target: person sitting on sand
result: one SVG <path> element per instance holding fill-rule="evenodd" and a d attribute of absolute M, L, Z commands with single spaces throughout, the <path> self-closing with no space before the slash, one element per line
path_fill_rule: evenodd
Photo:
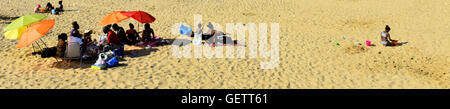
<path fill-rule="evenodd" d="M 223 36 L 224 34 L 223 32 L 215 30 L 214 27 L 210 21 L 207 25 L 208 29 L 207 34 L 206 32 L 203 36 L 202 34 L 202 39 L 204 39 L 206 43 L 211 44 L 217 42 L 217 38 L 220 36 Z"/>
<path fill-rule="evenodd" d="M 80 28 L 77 22 L 75 21 L 73 22 L 72 23 L 72 27 L 73 27 L 70 33 L 70 36 L 74 36 L 72 35 L 76 32 L 80 33 L 79 32 L 79 28 Z"/>
<path fill-rule="evenodd" d="M 68 42 L 70 47 L 70 44 L 75 43 L 79 43 L 81 46 L 83 44 L 83 40 L 81 39 L 82 35 L 78 32 L 80 31 L 76 31 L 69 37 Z"/>
<path fill-rule="evenodd" d="M 34 10 L 35 13 L 39 13 L 41 9 L 41 5 L 39 3 L 36 8 Z"/>
<path fill-rule="evenodd" d="M 93 34 L 92 30 L 85 30 L 83 36 L 83 40 L 81 41 L 85 42 L 86 47 L 87 46 L 92 45 L 94 45 L 96 41 L 96 39 L 92 40 L 91 37 L 92 32 Z"/>
<path fill-rule="evenodd" d="M 389 31 L 392 29 L 387 25 L 386 24 L 385 31 L 382 31 L 381 34 L 381 44 L 383 44 L 385 46 L 394 46 L 396 45 L 392 42 L 397 40 L 392 40 L 390 36 Z"/>
<path fill-rule="evenodd" d="M 61 12 L 65 11 L 64 10 L 63 7 L 62 0 L 61 0 L 58 2 L 59 6 L 60 7 L 56 8 L 56 11 Z"/>
<path fill-rule="evenodd" d="M 126 36 L 126 34 L 123 28 L 117 25 L 118 24 L 113 24 L 112 26 L 113 30 L 117 33 L 117 37 L 118 36 L 120 41 L 124 44 L 128 44 L 129 42 Z"/>
<path fill-rule="evenodd" d="M 130 45 L 133 45 L 137 43 L 137 39 L 139 36 L 139 35 L 135 29 L 134 30 L 134 26 L 131 22 L 129 25 L 130 29 L 126 31 L 127 37 L 128 40 Z"/>
<path fill-rule="evenodd" d="M 84 42 L 83 51 L 86 51 L 85 54 L 92 57 L 92 56 L 96 56 L 98 50 L 98 46 L 95 45 L 96 41 L 96 39 L 92 40 L 91 38 L 91 34 L 94 33 L 90 30 L 85 30 L 85 32 L 84 32 L 82 41 Z"/>
<path fill-rule="evenodd" d="M 54 10 L 54 8 L 50 2 L 48 2 L 45 8 L 45 11 L 43 12 L 50 12 L 53 8 Z"/>
<path fill-rule="evenodd" d="M 57 49 L 56 56 L 60 58 L 63 58 L 64 56 L 67 45 L 67 34 L 63 33 L 59 35 L 58 34 L 58 38 Z"/>
<path fill-rule="evenodd" d="M 147 42 L 153 41 L 155 37 L 154 30 L 151 28 L 149 23 L 147 23 L 144 25 L 144 29 L 142 33 L 142 42 L 146 43 Z"/>
<path fill-rule="evenodd" d="M 105 26 L 103 29 L 104 32 L 107 33 L 107 44 L 113 49 L 119 49 L 121 46 L 122 45 L 120 40 L 116 33 L 109 28 L 109 26 Z"/>

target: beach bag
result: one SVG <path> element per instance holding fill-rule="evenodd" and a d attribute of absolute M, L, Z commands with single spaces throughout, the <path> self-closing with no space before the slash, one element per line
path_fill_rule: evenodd
<path fill-rule="evenodd" d="M 104 53 L 100 53 L 96 62 L 94 65 L 100 65 L 98 66 L 102 65 L 106 65 L 106 64 L 105 60 L 109 57 L 105 54 Z"/>
<path fill-rule="evenodd" d="M 91 66 L 91 69 L 95 69 L 100 70 L 106 69 L 106 64 L 105 60 L 108 58 L 106 54 L 102 53 L 100 53 L 97 60 L 95 64 Z"/>
<path fill-rule="evenodd" d="M 108 68 L 113 67 L 118 65 L 119 63 L 116 57 L 113 57 L 106 62 Z"/>

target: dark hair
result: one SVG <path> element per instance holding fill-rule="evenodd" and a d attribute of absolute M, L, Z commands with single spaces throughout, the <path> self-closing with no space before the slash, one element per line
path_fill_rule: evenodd
<path fill-rule="evenodd" d="M 58 35 L 58 40 L 67 40 L 67 34 L 65 33 L 60 33 L 62 34 Z"/>
<path fill-rule="evenodd" d="M 61 0 L 57 3 L 62 4 L 62 0 Z"/>
<path fill-rule="evenodd" d="M 129 23 L 129 25 L 130 29 L 134 29 L 134 25 L 131 23 Z"/>
<path fill-rule="evenodd" d="M 104 26 L 103 29 L 103 33 L 105 33 L 105 34 L 109 32 L 110 31 L 110 27 L 107 25 L 108 26 Z"/>
<path fill-rule="evenodd" d="M 386 25 L 385 30 L 389 30 L 388 31 L 392 29 L 388 26 L 390 25 Z"/>
<path fill-rule="evenodd" d="M 74 31 L 74 32 L 73 36 L 76 37 L 81 38 L 81 35 L 79 31 Z"/>
<path fill-rule="evenodd" d="M 112 27 L 114 30 L 118 30 L 119 28 L 120 27 L 116 24 L 113 24 Z"/>
<path fill-rule="evenodd" d="M 148 30 L 151 29 L 150 26 L 150 25 L 151 24 L 147 23 L 144 25 L 144 29 Z"/>
<path fill-rule="evenodd" d="M 72 25 L 74 29 L 79 29 L 79 26 L 77 22 L 75 21 L 71 23 L 73 24 Z"/>

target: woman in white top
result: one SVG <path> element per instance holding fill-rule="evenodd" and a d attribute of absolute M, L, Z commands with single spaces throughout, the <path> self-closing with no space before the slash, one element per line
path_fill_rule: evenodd
<path fill-rule="evenodd" d="M 396 40 L 392 40 L 390 36 L 389 31 L 391 30 L 389 26 L 387 25 L 386 24 L 385 31 L 382 31 L 381 34 L 381 43 L 385 46 L 393 46 L 395 45 L 391 42 Z"/>

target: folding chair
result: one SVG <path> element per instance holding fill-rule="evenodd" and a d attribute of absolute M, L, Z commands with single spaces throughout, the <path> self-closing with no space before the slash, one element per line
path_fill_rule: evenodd
<path fill-rule="evenodd" d="M 68 60 L 69 65 L 71 61 L 71 60 L 75 59 L 79 59 L 80 61 L 80 69 L 82 66 L 82 50 L 81 45 L 77 42 L 70 42 L 67 47 L 66 50 L 64 58 L 64 60 Z"/>

